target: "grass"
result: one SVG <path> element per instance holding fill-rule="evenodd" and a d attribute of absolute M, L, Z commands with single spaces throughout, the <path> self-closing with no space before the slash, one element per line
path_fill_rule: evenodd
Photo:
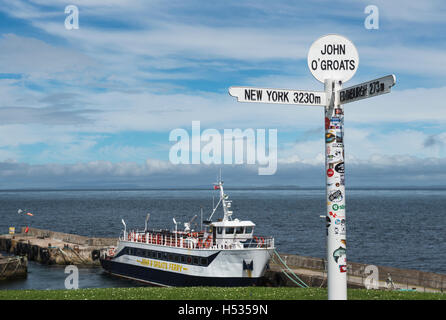
<path fill-rule="evenodd" d="M 0 300 L 327 300 L 327 290 L 324 288 L 303 288 L 275 287 L 251 287 L 229 288 L 201 287 L 181 288 L 138 287 L 134 288 L 111 288 L 89 289 L 67 290 L 0 290 Z M 367 290 L 365 289 L 348 289 L 348 300 L 446 300 L 446 293 L 403 292 L 397 291 Z"/>

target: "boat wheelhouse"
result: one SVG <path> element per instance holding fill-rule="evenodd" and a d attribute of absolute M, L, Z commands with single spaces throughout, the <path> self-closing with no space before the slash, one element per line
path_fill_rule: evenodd
<path fill-rule="evenodd" d="M 147 226 L 149 215 L 146 220 L 146 225 L 143 231 L 133 230 L 127 232 L 124 220 L 124 230 L 118 241 L 117 246 L 101 252 L 101 265 L 108 273 L 156 285 L 169 286 L 244 286 L 257 284 L 265 271 L 269 260 L 274 250 L 274 238 L 254 236 L 255 224 L 251 221 L 242 221 L 238 219 L 232 219 L 232 203 L 224 192 L 221 179 L 213 188 L 220 191 L 220 198 L 213 210 L 208 220 L 201 222 L 201 230 L 196 231 L 191 226 L 197 214 L 189 222 L 184 224 L 184 230 L 178 230 L 178 224 L 174 217 L 175 230 L 149 230 Z M 216 221 L 211 220 L 220 204 L 223 209 L 223 218 Z"/>

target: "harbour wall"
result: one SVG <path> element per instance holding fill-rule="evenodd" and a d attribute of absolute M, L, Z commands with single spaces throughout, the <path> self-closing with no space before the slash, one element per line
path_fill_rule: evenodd
<path fill-rule="evenodd" d="M 116 245 L 118 238 L 95 238 L 34 228 L 29 228 L 27 234 L 22 227 L 22 232 L 14 235 L 0 235 L 0 251 L 6 252 L 19 256 L 26 256 L 28 260 L 35 261 L 45 264 L 80 265 L 99 266 L 99 260 L 94 257 L 94 253 L 103 248 Z M 446 289 L 446 275 L 409 269 L 403 269 L 385 266 L 378 266 L 353 262 L 348 262 L 347 267 L 347 274 L 348 288 L 364 288 L 368 285 L 381 289 L 399 289 L 423 291 L 442 292 Z M 326 259 L 279 253 L 280 259 L 273 256 L 263 279 L 262 285 L 269 286 L 296 286 L 292 273 L 294 273 L 308 285 L 314 287 L 326 287 L 327 269 Z M 281 261 L 285 262 L 291 271 L 286 269 Z M 372 278 L 378 279 L 375 283 L 369 283 Z M 371 271 L 378 274 L 372 275 Z"/>
<path fill-rule="evenodd" d="M 103 247 L 116 245 L 118 239 L 114 238 L 95 238 L 65 233 L 35 228 L 29 228 L 27 233 L 25 233 L 25 228 L 22 228 L 21 236 L 26 234 L 30 237 L 42 238 L 58 240 L 63 242 L 94 247 Z"/>
<path fill-rule="evenodd" d="M 348 287 L 353 288 L 363 288 L 370 287 L 378 289 L 395 289 L 410 290 L 430 292 L 444 292 L 446 289 L 446 274 L 441 274 L 410 269 L 406 269 L 352 262 L 348 262 L 347 267 L 347 277 Z M 326 287 L 327 271 L 327 264 L 326 259 L 295 255 L 293 254 L 279 254 L 281 258 L 291 270 L 301 278 L 308 285 L 314 287 Z M 265 275 L 265 284 L 277 286 L 289 286 L 294 284 L 292 280 L 283 273 L 280 261 L 277 258 L 270 262 L 270 268 Z M 291 272 L 286 272 L 290 276 Z M 378 280 L 373 282 L 373 278 Z"/>
<path fill-rule="evenodd" d="M 34 228 L 29 228 L 25 234 L 25 228 L 21 228 L 23 232 L 11 235 L 0 235 L 0 251 L 20 256 L 26 256 L 29 261 L 36 261 L 43 264 L 75 265 L 96 266 L 100 265 L 99 260 L 94 256 L 100 249 L 117 244 L 117 238 L 95 238 Z"/>

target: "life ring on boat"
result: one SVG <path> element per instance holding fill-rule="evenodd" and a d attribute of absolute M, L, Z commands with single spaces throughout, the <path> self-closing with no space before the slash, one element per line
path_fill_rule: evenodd
<path fill-rule="evenodd" d="M 255 236 L 253 237 L 256 242 L 258 245 L 258 247 L 262 247 L 264 243 L 265 242 L 263 237 L 257 238 L 259 237 Z"/>
<path fill-rule="evenodd" d="M 211 246 L 212 239 L 212 235 L 209 235 L 207 239 L 206 238 L 205 247 L 208 248 Z"/>
<path fill-rule="evenodd" d="M 202 248 L 203 244 L 203 240 L 204 239 L 200 238 L 198 240 L 197 246 L 198 248 Z"/>

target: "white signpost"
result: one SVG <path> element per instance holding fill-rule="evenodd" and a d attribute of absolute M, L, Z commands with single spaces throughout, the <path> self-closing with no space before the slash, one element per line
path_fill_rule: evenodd
<path fill-rule="evenodd" d="M 327 276 L 328 300 L 347 300 L 346 224 L 345 203 L 344 154 L 344 141 L 343 132 L 344 112 L 342 104 L 389 93 L 396 80 L 395 76 L 391 75 L 343 89 L 342 84 L 352 78 L 357 70 L 359 62 L 358 52 L 351 41 L 341 35 L 326 35 L 316 40 L 310 48 L 308 55 L 308 67 L 315 78 L 324 84 L 324 92 L 315 92 L 286 89 L 267 89 L 244 87 L 231 87 L 229 91 L 230 95 L 236 97 L 239 102 L 255 102 L 268 103 L 325 106 L 325 138 L 326 146 L 325 150 L 326 162 L 325 174 L 326 178 L 326 194 L 327 208 L 326 212 L 327 232 Z"/>

